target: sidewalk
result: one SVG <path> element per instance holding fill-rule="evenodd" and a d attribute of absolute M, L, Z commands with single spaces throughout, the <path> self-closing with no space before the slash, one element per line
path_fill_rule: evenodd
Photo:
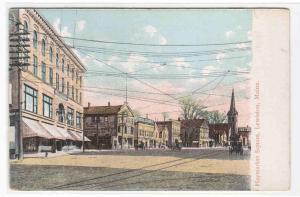
<path fill-rule="evenodd" d="M 48 152 L 47 158 L 48 157 L 57 157 L 72 154 L 70 153 L 75 153 L 82 152 L 82 150 L 74 150 L 70 151 L 58 151 L 55 153 Z M 26 153 L 24 154 L 24 158 L 41 158 L 45 157 L 46 153 L 44 152 L 40 152 L 36 153 Z"/>

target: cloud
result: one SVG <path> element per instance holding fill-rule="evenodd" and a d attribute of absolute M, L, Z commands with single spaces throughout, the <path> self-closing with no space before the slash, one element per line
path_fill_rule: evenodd
<path fill-rule="evenodd" d="M 156 32 L 157 34 L 157 30 L 154 26 L 150 25 L 147 25 L 149 26 L 144 27 L 144 31 L 148 34 L 150 34 L 148 35 L 152 38 L 153 37 Z"/>
<path fill-rule="evenodd" d="M 202 73 L 206 75 L 211 73 L 212 72 L 217 70 L 217 68 L 213 65 L 209 65 L 205 67 L 204 68 L 202 71 Z"/>
<path fill-rule="evenodd" d="M 189 63 L 185 62 L 185 58 L 183 57 L 178 57 L 173 59 L 174 61 L 174 62 L 170 64 L 177 66 L 178 67 L 177 69 L 181 70 L 182 68 L 186 68 L 191 66 Z"/>
<path fill-rule="evenodd" d="M 78 22 L 77 20 L 76 30 L 79 32 L 83 31 L 85 27 L 86 23 L 86 21 L 84 20 L 79 20 Z"/>
<path fill-rule="evenodd" d="M 141 55 L 132 55 L 132 54 L 128 57 L 127 62 L 126 62 L 122 64 L 123 68 L 127 71 L 125 72 L 134 72 L 136 66 L 141 64 L 142 63 L 148 59 Z"/>
<path fill-rule="evenodd" d="M 119 58 L 116 56 L 111 56 L 106 63 L 109 65 L 112 65 L 113 61 L 117 60 Z"/>
<path fill-rule="evenodd" d="M 159 44 L 163 45 L 167 44 L 167 41 L 165 37 L 161 35 L 159 35 L 158 39 L 159 37 Z"/>
<path fill-rule="evenodd" d="M 148 25 L 144 27 L 144 31 L 148 36 L 149 34 L 149 37 L 153 39 L 158 40 L 158 42 L 160 45 L 164 45 L 167 44 L 167 40 L 165 36 L 164 36 L 160 33 L 158 32 L 157 28 L 151 25 Z"/>
<path fill-rule="evenodd" d="M 61 20 L 60 18 L 56 18 L 54 22 L 53 21 L 53 26 L 58 33 L 60 35 L 64 37 L 71 37 L 72 34 L 69 31 L 69 30 L 68 26 L 62 26 L 61 24 Z"/>
<path fill-rule="evenodd" d="M 88 65 L 91 61 L 95 61 L 95 57 L 93 55 L 89 55 L 83 56 L 79 53 L 79 51 L 75 49 L 72 49 L 72 50 L 81 61 L 84 65 Z"/>
<path fill-rule="evenodd" d="M 222 59 L 223 59 L 227 56 L 226 55 L 225 53 L 220 53 L 216 55 L 217 62 L 220 63 L 221 63 Z"/>
<path fill-rule="evenodd" d="M 231 30 L 230 30 L 226 32 L 225 33 L 226 38 L 230 38 L 234 36 L 235 34 L 235 32 Z"/>

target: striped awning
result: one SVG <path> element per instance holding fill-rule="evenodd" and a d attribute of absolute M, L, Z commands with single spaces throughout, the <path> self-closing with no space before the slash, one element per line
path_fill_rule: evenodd
<path fill-rule="evenodd" d="M 68 130 L 69 133 L 77 139 L 77 141 L 82 141 L 83 137 L 83 134 L 81 132 L 71 131 L 73 130 Z M 90 141 L 92 140 L 88 139 L 85 135 L 84 140 L 85 141 Z"/>
<path fill-rule="evenodd" d="M 57 127 L 58 131 L 65 137 L 65 139 L 69 140 L 73 140 L 76 141 L 77 139 L 72 136 L 66 129 L 59 127 Z"/>
<path fill-rule="evenodd" d="M 23 124 L 23 132 L 22 134 L 23 138 L 32 137 L 40 137 L 48 139 L 52 139 L 56 137 L 54 136 L 45 129 L 38 121 L 23 117 L 22 116 Z"/>
<path fill-rule="evenodd" d="M 59 128 L 54 125 L 49 124 L 45 123 L 41 123 L 44 128 L 50 133 L 51 133 L 52 137 L 53 135 L 55 139 L 64 140 L 66 140 L 66 137 L 57 129 Z"/>

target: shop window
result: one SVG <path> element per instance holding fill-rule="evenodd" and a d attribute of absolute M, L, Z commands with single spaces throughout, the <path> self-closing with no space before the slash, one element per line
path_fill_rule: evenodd
<path fill-rule="evenodd" d="M 24 106 L 25 110 L 32 112 L 37 113 L 37 90 L 34 89 L 29 86 L 25 85 L 25 93 L 24 91 L 25 95 Z"/>

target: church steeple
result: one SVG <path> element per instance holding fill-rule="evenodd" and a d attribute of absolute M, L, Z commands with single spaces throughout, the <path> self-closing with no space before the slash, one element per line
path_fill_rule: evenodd
<path fill-rule="evenodd" d="M 237 134 L 237 123 L 238 113 L 235 106 L 235 102 L 234 89 L 232 89 L 232 93 L 231 100 L 230 108 L 227 114 L 228 120 L 228 124 L 230 125 L 231 131 L 231 135 L 236 134 Z"/>
<path fill-rule="evenodd" d="M 235 107 L 235 102 L 234 89 L 232 89 L 232 94 L 231 99 L 230 110 L 228 111 L 228 115 L 235 115 L 236 114 L 237 116 L 238 113 Z"/>

